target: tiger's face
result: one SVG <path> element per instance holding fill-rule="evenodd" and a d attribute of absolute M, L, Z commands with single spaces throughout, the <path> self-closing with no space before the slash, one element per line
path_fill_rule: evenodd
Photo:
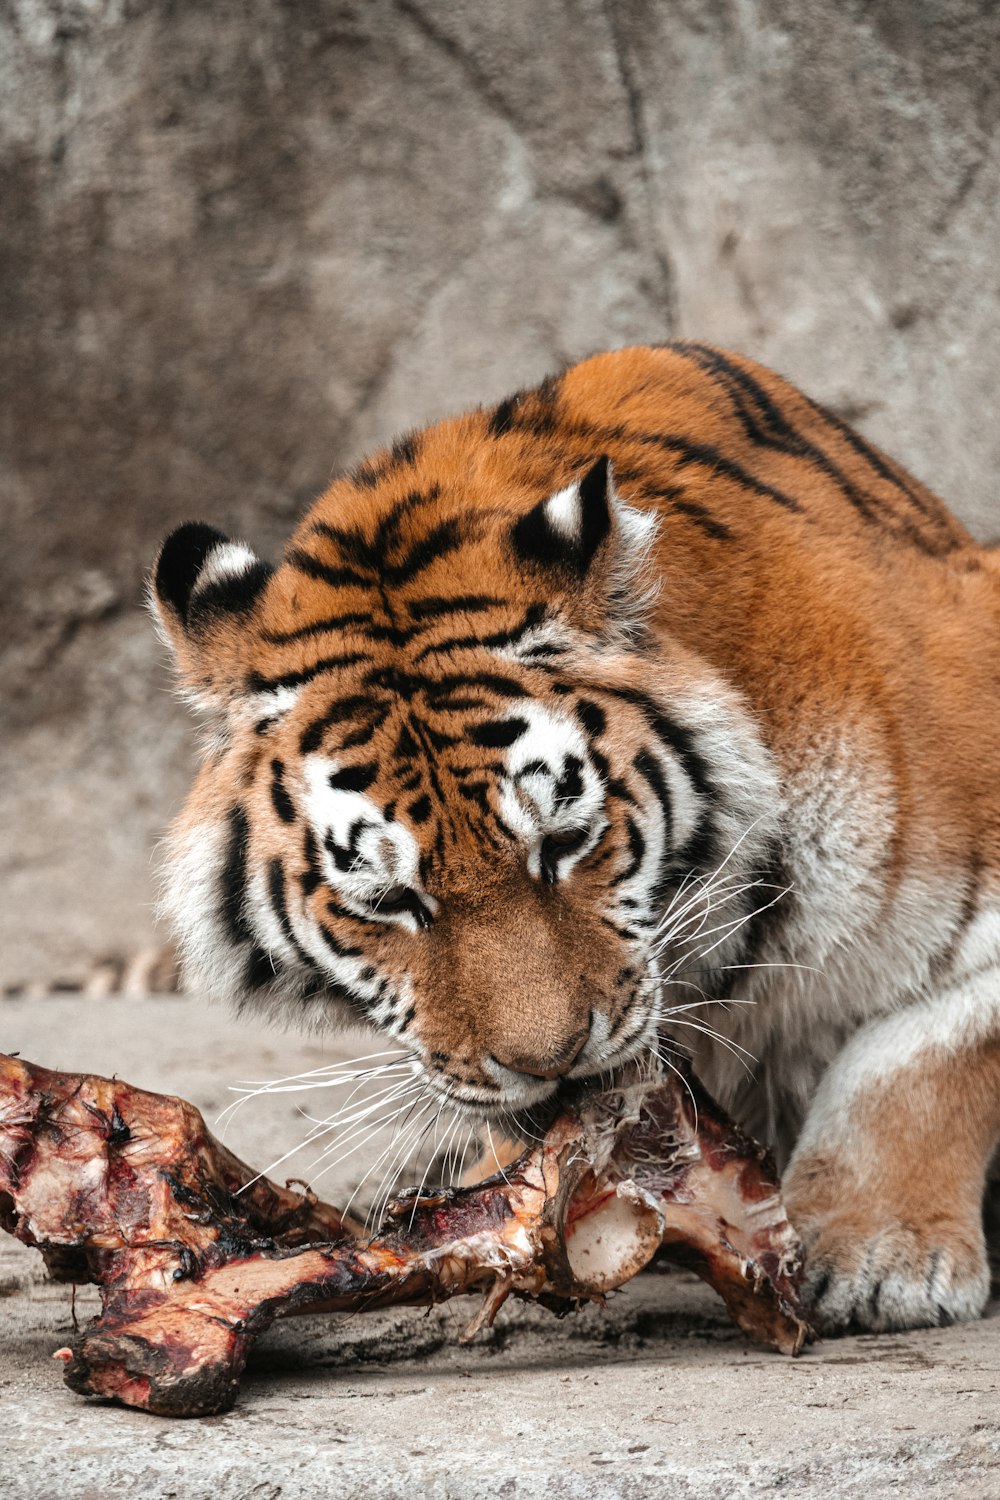
<path fill-rule="evenodd" d="M 661 1000 L 662 916 L 669 892 L 715 858 L 734 818 L 714 778 L 704 737 L 721 726 L 700 726 L 650 687 L 663 658 L 635 627 L 636 581 L 647 557 L 653 519 L 621 504 L 605 461 L 519 513 L 509 493 L 470 524 L 470 507 L 437 491 L 421 506 L 408 494 L 337 525 L 308 518 L 277 572 L 207 527 L 183 527 L 163 547 L 154 576 L 155 602 L 191 692 L 210 708 L 217 732 L 172 842 L 166 903 L 189 963 L 213 990 L 246 1005 L 293 1008 L 322 1023 L 345 1010 L 400 1040 L 447 1100 L 496 1117 L 543 1102 L 563 1078 L 598 1074 L 654 1045 Z M 630 598 L 632 632 L 623 630 L 617 594 Z M 674 689 L 684 686 L 684 667 L 674 664 Z M 469 551 L 462 572 L 447 563 Z"/>

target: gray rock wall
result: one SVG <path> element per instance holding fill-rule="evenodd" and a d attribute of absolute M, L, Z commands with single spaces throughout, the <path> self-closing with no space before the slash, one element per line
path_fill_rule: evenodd
<path fill-rule="evenodd" d="M 99 958 L 149 942 L 152 843 L 184 791 L 194 745 L 140 602 L 143 571 L 161 534 L 182 518 L 205 517 L 273 551 L 330 473 L 400 428 L 502 393 L 600 347 L 679 334 L 709 337 L 762 358 L 838 409 L 937 488 L 979 533 L 1000 533 L 998 386 L 1000 371 L 1000 18 L 990 0 L 618 0 L 357 0 L 353 3 L 265 0 L 9 0 L 0 11 L 0 328 L 0 449 L 2 668 L 0 982 L 81 977 Z"/>

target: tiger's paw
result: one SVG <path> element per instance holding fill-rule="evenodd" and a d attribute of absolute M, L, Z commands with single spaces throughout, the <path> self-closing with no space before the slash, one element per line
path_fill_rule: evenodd
<path fill-rule="evenodd" d="M 806 1290 L 813 1307 L 813 1317 L 821 1333 L 833 1333 L 851 1330 L 882 1331 L 944 1325 L 976 1319 L 982 1314 L 989 1295 L 989 1274 L 982 1234 L 940 1223 L 916 1227 L 890 1218 L 878 1226 L 859 1227 L 857 1215 L 833 1215 L 810 1222 L 807 1217 L 796 1222 L 806 1249 Z"/>

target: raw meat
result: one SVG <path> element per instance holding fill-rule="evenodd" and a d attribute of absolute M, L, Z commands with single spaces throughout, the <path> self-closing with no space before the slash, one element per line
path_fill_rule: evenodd
<path fill-rule="evenodd" d="M 25 1243 L 40 1248 L 50 1273 L 59 1280 L 99 1284 L 103 1311 L 59 1356 L 70 1388 L 167 1415 L 206 1415 L 232 1405 L 252 1340 L 278 1316 L 436 1302 L 479 1289 L 485 1300 L 468 1333 L 491 1321 L 509 1293 L 538 1298 L 557 1312 L 605 1295 L 653 1261 L 668 1258 L 693 1268 L 721 1294 L 735 1322 L 753 1339 L 794 1355 L 811 1333 L 799 1295 L 801 1249 L 781 1204 L 778 1180 L 769 1156 L 727 1120 L 682 1064 L 652 1076 L 630 1075 L 609 1090 L 585 1092 L 513 1166 L 475 1186 L 410 1193 L 392 1203 L 380 1233 L 366 1240 L 360 1225 L 291 1185 L 282 1188 L 255 1174 L 212 1137 L 192 1105 L 104 1078 L 55 1072 L 0 1055 L 0 1224 Z"/>

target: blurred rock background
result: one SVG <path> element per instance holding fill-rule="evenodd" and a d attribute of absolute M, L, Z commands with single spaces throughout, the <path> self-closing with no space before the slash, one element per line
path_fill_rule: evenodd
<path fill-rule="evenodd" d="M 194 742 L 141 604 L 143 574 L 160 536 L 181 519 L 203 517 L 273 552 L 333 471 L 406 426 L 504 393 L 599 348 L 680 334 L 718 340 L 770 363 L 851 420 L 937 489 L 980 535 L 1000 534 L 1000 190 L 1000 14 L 993 0 L 453 0 L 201 0 L 6 0 L 0 8 L 0 498 L 3 544 L 0 550 L 0 863 L 0 984 L 77 984 L 150 946 L 153 844 L 184 793 Z"/>

